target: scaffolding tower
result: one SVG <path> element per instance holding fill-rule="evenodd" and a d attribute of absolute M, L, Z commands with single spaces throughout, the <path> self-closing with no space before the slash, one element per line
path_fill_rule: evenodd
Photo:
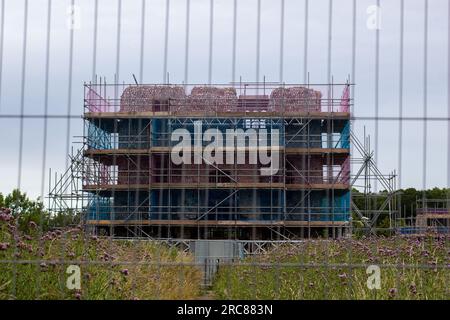
<path fill-rule="evenodd" d="M 49 190 L 50 208 L 55 211 L 75 206 L 83 213 L 83 225 L 87 231 L 103 235 L 168 239 L 216 239 L 291 240 L 309 237 L 338 237 L 349 235 L 352 229 L 351 209 L 356 212 L 369 230 L 374 229 L 378 216 L 386 212 L 391 216 L 394 205 L 395 184 L 378 171 L 370 153 L 351 134 L 350 96 L 351 84 L 300 85 L 273 83 L 233 83 L 224 85 L 126 84 L 110 84 L 100 83 L 85 83 L 83 148 L 73 156 L 70 167 Z M 387 202 L 380 208 L 358 208 L 351 199 L 351 188 L 364 176 L 375 177 L 389 186 Z M 356 141 L 355 148 L 362 157 L 363 169 L 350 177 L 350 141 Z M 183 144 L 192 152 L 186 157 L 182 151 L 182 164 L 174 160 L 174 151 L 181 141 L 180 134 L 191 137 L 189 144 Z M 232 133 L 232 144 L 224 144 L 228 138 Z M 368 198 L 371 191 L 364 189 L 364 193 Z"/>

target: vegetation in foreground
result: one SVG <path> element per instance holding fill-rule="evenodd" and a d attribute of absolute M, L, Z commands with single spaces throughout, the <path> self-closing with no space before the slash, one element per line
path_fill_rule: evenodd
<path fill-rule="evenodd" d="M 293 245 L 281 246 L 264 255 L 248 258 L 240 265 L 221 266 L 214 285 L 214 291 L 218 299 L 450 299 L 450 237 L 430 237 L 423 238 L 404 238 L 400 237 L 380 238 L 368 238 L 357 240 L 344 239 L 340 240 L 312 240 Z M 368 265 L 376 265 L 380 267 L 380 289 L 368 289 L 367 282 L 369 276 L 373 275 L 372 271 L 366 273 Z"/>
<path fill-rule="evenodd" d="M 79 214 L 71 211 L 50 215 L 39 200 L 33 201 L 17 189 L 5 197 L 0 193 L 0 207 L 10 207 L 0 211 L 0 299 L 191 299 L 200 296 L 201 271 L 192 265 L 192 257 L 176 250 L 146 242 L 113 241 L 95 237 L 85 238 L 80 229 L 67 227 L 79 222 Z M 402 238 L 398 237 L 380 238 L 373 237 L 354 240 L 316 240 L 277 248 L 264 255 L 247 258 L 237 265 L 220 267 L 213 289 L 216 298 L 231 299 L 450 299 L 450 238 L 439 237 L 419 238 Z M 81 269 L 81 290 L 70 290 L 65 286 L 68 276 L 66 272 L 69 265 L 79 265 Z M 381 289 L 369 290 L 366 284 L 369 276 L 366 272 L 368 264 L 381 266 Z M 427 197 L 439 198 L 445 196 L 449 190 L 427 189 Z M 419 191 L 407 189 L 403 198 L 409 201 L 412 208 Z"/>
<path fill-rule="evenodd" d="M 115 241 L 95 237 L 85 238 L 79 228 L 69 228 L 42 233 L 34 222 L 30 220 L 27 234 L 18 229 L 18 220 L 11 215 L 9 209 L 1 209 L 0 214 L 0 299 L 191 299 L 197 297 L 200 293 L 201 274 L 199 269 L 191 265 L 192 258 L 178 250 L 147 242 Z M 67 279 L 74 273 L 67 273 L 68 265 L 76 265 L 80 267 L 81 289 L 67 289 Z"/>

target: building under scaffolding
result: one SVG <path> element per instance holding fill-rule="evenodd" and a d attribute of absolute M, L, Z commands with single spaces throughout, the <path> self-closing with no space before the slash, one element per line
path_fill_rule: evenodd
<path fill-rule="evenodd" d="M 51 210 L 82 210 L 84 227 L 95 233 L 116 236 L 191 239 L 226 239 L 281 240 L 320 236 L 339 237 L 351 233 L 351 185 L 369 172 L 369 179 L 383 177 L 377 170 L 370 153 L 360 144 L 355 146 L 363 158 L 364 170 L 354 177 L 350 177 L 350 126 L 351 86 L 347 84 L 305 85 L 292 85 L 265 83 L 237 83 L 229 85 L 112 85 L 98 84 L 85 84 L 84 117 L 84 147 L 72 157 L 71 166 L 50 188 Z M 369 230 L 374 225 L 366 215 L 370 211 L 380 214 L 383 210 L 367 210 L 355 208 Z M 393 209 L 391 197 L 383 208 Z"/>
<path fill-rule="evenodd" d="M 415 216 L 407 217 L 399 217 L 396 222 L 399 233 L 407 235 L 415 235 L 413 236 L 428 234 L 432 233 L 437 234 L 450 234 L 450 210 L 449 201 L 446 199 L 416 199 L 416 212 Z"/>

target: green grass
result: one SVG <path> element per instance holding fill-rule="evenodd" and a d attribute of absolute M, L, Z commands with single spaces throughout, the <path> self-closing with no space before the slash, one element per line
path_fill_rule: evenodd
<path fill-rule="evenodd" d="M 399 238 L 374 238 L 358 240 L 309 240 L 293 245 L 285 245 L 272 250 L 264 255 L 249 257 L 233 265 L 221 265 L 212 288 L 214 297 L 220 299 L 449 299 L 450 277 L 450 238 Z M 192 265 L 194 259 L 190 255 L 154 242 L 138 241 L 117 241 L 106 238 L 86 237 L 80 229 L 76 228 L 41 234 L 32 223 L 26 234 L 17 230 L 15 220 L 3 214 L 0 218 L 0 299 L 195 299 L 203 295 L 200 287 L 202 276 L 200 268 Z M 381 266 L 381 289 L 368 290 L 366 268 L 369 264 Z M 81 290 L 70 290 L 65 285 L 69 276 L 66 272 L 68 265 L 78 265 L 81 270 Z"/>
<path fill-rule="evenodd" d="M 26 235 L 19 232 L 15 229 L 13 221 L 0 221 L 0 271 L 0 299 L 193 299 L 200 295 L 201 273 L 199 269 L 191 265 L 193 261 L 191 256 L 163 245 L 149 242 L 114 241 L 92 237 L 86 239 L 80 229 L 73 229 L 56 232 L 48 232 L 41 238 L 36 230 Z M 69 290 L 66 286 L 67 279 L 70 275 L 65 272 L 69 265 L 78 265 L 81 270 L 81 290 Z"/>
<path fill-rule="evenodd" d="M 313 241 L 306 241 L 300 244 L 283 246 L 273 250 L 265 255 L 247 258 L 240 264 L 220 267 L 213 289 L 217 298 L 222 299 L 449 299 L 450 271 L 449 266 L 450 250 L 450 239 L 429 237 L 425 239 L 392 237 L 390 238 L 372 238 L 359 240 Z M 380 265 L 381 288 L 370 290 L 367 286 L 368 275 L 366 271 L 367 265 Z"/>

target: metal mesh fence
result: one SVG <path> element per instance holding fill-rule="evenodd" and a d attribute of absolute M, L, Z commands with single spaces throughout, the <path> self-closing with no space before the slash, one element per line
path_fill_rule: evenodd
<path fill-rule="evenodd" d="M 0 299 L 449 299 L 450 168 L 450 6 L 446 0 L 357 1 L 353 0 L 256 0 L 252 1 L 198 0 L 35 0 L 1 1 L 0 26 Z"/>

